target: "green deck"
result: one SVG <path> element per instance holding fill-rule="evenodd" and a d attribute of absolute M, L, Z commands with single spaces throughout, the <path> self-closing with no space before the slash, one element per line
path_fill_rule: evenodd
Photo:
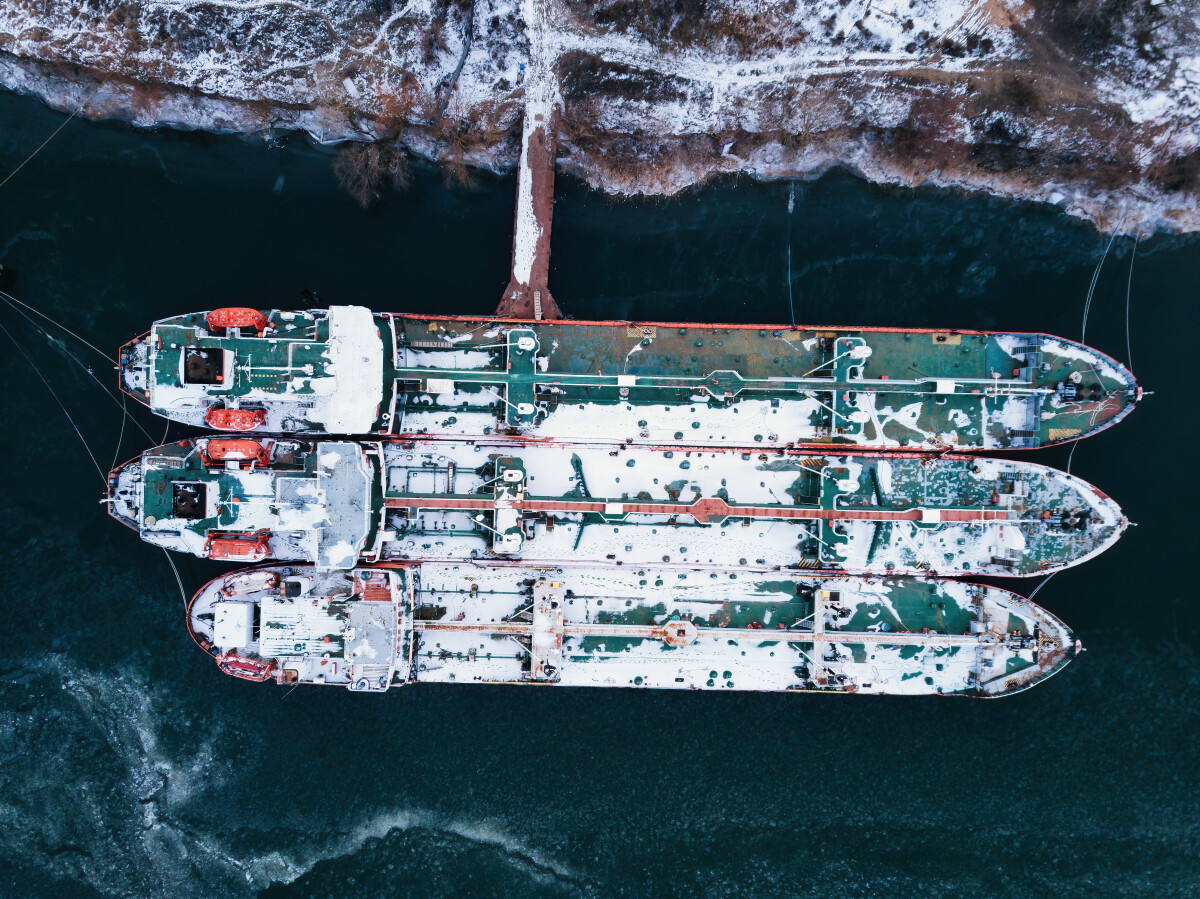
<path fill-rule="evenodd" d="M 1047 445 L 1092 433 L 1124 415 L 1137 399 L 1136 385 L 1129 373 L 1096 351 L 1040 335 L 850 329 L 772 329 L 755 327 L 504 322 L 376 314 L 374 318 L 384 344 L 383 395 L 375 430 L 488 434 L 497 429 L 563 437 L 550 426 L 557 409 L 607 407 L 615 414 L 595 425 L 606 439 L 649 438 L 665 405 L 685 410 L 670 440 L 714 440 L 703 416 L 750 400 L 770 404 L 761 426 L 731 418 L 723 427 L 738 441 L 748 428 L 747 440 L 931 448 L 1002 448 Z M 159 322 L 153 332 L 153 408 L 181 420 L 215 400 L 279 405 L 280 415 L 262 430 L 312 431 L 303 414 L 304 398 L 320 391 L 315 382 L 330 375 L 327 356 L 328 320 L 320 313 L 271 312 L 265 336 L 210 334 L 201 313 Z M 195 349 L 228 349 L 235 360 L 227 380 L 200 387 L 181 377 L 186 356 Z M 1027 410 L 1005 413 L 1011 397 L 1035 398 Z M 192 391 L 191 406 L 178 404 L 179 390 Z"/>

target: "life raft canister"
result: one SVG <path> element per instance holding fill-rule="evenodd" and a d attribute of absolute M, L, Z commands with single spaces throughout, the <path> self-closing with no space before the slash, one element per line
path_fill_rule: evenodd
<path fill-rule="evenodd" d="M 276 572 L 267 572 L 255 571 L 240 575 L 231 576 L 220 590 L 221 595 L 228 597 L 244 593 L 249 593 L 266 589 L 273 589 L 279 586 L 281 576 Z"/>
<path fill-rule="evenodd" d="M 224 535 L 210 534 L 206 540 L 204 551 L 207 558 L 217 560 L 247 561 L 256 562 L 266 558 L 269 552 L 269 544 L 267 535 L 241 534 L 228 534 Z"/>
<path fill-rule="evenodd" d="M 246 307 L 226 307 L 209 312 L 206 316 L 206 321 L 209 327 L 214 330 L 223 330 L 229 328 L 252 328 L 260 332 L 264 329 L 267 323 L 267 318 L 258 310 Z"/>
<path fill-rule="evenodd" d="M 208 462 L 241 461 L 255 461 L 261 465 L 267 464 L 268 460 L 267 450 L 260 442 L 248 439 L 232 438 L 209 438 L 202 454 Z"/>
<path fill-rule="evenodd" d="M 235 431 L 248 431 L 266 422 L 266 411 L 262 409 L 250 409 L 246 408 L 232 409 L 212 405 L 205 414 L 205 422 L 211 427 L 218 430 Z"/>
<path fill-rule="evenodd" d="M 253 681 L 260 682 L 267 679 L 275 665 L 273 661 L 269 663 L 259 660 L 249 659 L 231 654 L 227 654 L 219 658 L 218 663 L 221 670 L 233 676 Z"/>

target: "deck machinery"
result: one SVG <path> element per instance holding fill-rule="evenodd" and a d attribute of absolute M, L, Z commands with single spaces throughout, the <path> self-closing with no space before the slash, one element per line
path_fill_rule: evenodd
<path fill-rule="evenodd" d="M 112 513 L 158 546 L 211 558 L 252 561 L 270 558 L 311 562 L 323 569 L 405 559 L 522 559 L 532 561 L 592 560 L 618 565 L 664 562 L 729 569 L 749 565 L 888 575 L 1033 575 L 1076 565 L 1113 544 L 1127 524 L 1115 502 L 1078 478 L 1032 463 L 960 456 L 879 455 L 621 448 L 559 442 L 519 446 L 501 439 L 353 441 L 211 437 L 186 440 L 150 450 L 111 473 Z"/>
<path fill-rule="evenodd" d="M 968 575 L 1035 576 L 1075 565 L 1113 545 L 1128 524 L 1115 502 L 1078 478 L 1036 464 L 967 456 L 964 451 L 1035 448 L 1087 437 L 1125 417 L 1143 395 L 1127 369 L 1095 350 L 1048 335 L 952 331 L 529 321 L 377 314 L 360 306 L 298 312 L 230 308 L 165 319 L 120 350 L 120 380 L 126 392 L 171 420 L 224 432 L 151 449 L 110 473 L 109 511 L 157 546 L 225 561 L 286 563 L 237 571 L 202 588 L 188 611 L 192 636 L 231 675 L 256 680 L 337 684 L 368 693 L 412 681 L 506 682 L 997 696 L 1022 690 L 1057 671 L 1079 652 L 1079 642 L 1055 616 L 1008 591 L 943 579 Z"/>
<path fill-rule="evenodd" d="M 428 435 L 434 437 L 504 434 L 551 439 L 674 446 L 836 446 L 876 450 L 995 450 L 1046 446 L 1088 436 L 1123 418 L 1141 397 L 1131 373 L 1098 351 L 1048 335 L 884 329 L 787 329 L 723 325 L 527 322 L 375 314 L 359 306 L 304 312 L 229 310 L 167 318 L 120 351 L 122 387 L 167 418 L 195 426 L 265 433 Z"/>
<path fill-rule="evenodd" d="M 334 685 L 357 691 L 380 691 L 410 682 L 521 683 L 726 690 L 806 691 L 997 696 L 1018 692 L 1052 675 L 1080 651 L 1074 636 L 1057 618 L 1025 599 L 996 588 L 946 581 L 820 577 L 755 569 L 721 572 L 662 565 L 617 568 L 585 563 L 423 562 L 324 572 L 307 566 L 274 566 L 236 572 L 206 585 L 189 606 L 189 628 L 199 644 L 228 674 L 252 680 Z"/>

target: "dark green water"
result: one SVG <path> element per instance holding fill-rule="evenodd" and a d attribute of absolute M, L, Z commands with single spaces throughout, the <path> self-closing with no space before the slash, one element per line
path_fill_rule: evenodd
<path fill-rule="evenodd" d="M 1037 598 L 1076 628 L 1090 651 L 1059 676 L 1021 696 L 993 701 L 422 686 L 373 697 L 313 688 L 287 693 L 221 676 L 184 633 L 179 592 L 164 557 L 104 515 L 100 477 L 44 385 L 0 333 L 5 434 L 0 498 L 0 892 L 8 896 L 799 895 L 1195 895 L 1200 876 L 1200 604 L 1194 582 L 1197 418 L 1191 364 L 1197 354 L 1200 241 L 1157 237 L 1139 246 L 1131 280 L 1133 369 L 1155 395 L 1118 427 L 1078 446 L 1072 469 L 1117 498 L 1138 525 L 1108 554 L 1056 577 Z M 108 352 L 164 315 L 228 304 L 294 306 L 301 288 L 383 310 L 470 313 L 492 309 L 507 279 L 514 182 L 486 180 L 470 195 L 445 189 L 434 173 L 421 173 L 412 191 L 364 214 L 336 189 L 325 157 L 298 141 L 267 148 L 224 137 L 155 133 L 74 121 L 0 193 L 0 263 L 20 270 L 13 292 Z M 883 190 L 838 174 L 798 188 L 789 227 L 786 185 L 724 184 L 671 201 L 613 202 L 572 183 L 559 184 L 551 290 L 575 316 L 787 322 L 786 248 L 790 226 L 795 314 L 798 322 L 1043 330 L 1078 338 L 1087 286 L 1108 239 L 1052 210 L 936 191 Z M 19 338 L 68 407 L 105 469 L 117 450 L 121 412 L 65 354 L 76 353 L 108 385 L 113 371 L 74 340 L 53 344 L 5 306 L 0 323 Z M 1117 240 L 1100 272 L 1087 341 L 1125 359 L 1125 297 L 1133 241 Z M 0 94 L 0 176 L 6 175 L 63 120 L 34 101 Z M 163 423 L 137 412 L 153 441 L 129 426 L 118 455 L 125 459 L 161 438 Z M 188 594 L 219 568 L 177 556 Z M 1064 466 L 1066 450 L 1029 457 Z"/>

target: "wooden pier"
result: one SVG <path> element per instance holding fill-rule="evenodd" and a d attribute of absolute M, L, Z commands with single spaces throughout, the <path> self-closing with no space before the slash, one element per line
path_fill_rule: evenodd
<path fill-rule="evenodd" d="M 497 309 L 499 316 L 539 320 L 555 320 L 563 317 L 548 288 L 548 279 L 556 152 L 556 121 L 559 103 L 556 77 L 542 45 L 546 13 L 543 0 L 523 0 L 522 7 L 530 37 L 530 57 L 525 88 L 525 103 L 514 233 L 511 278 Z"/>

